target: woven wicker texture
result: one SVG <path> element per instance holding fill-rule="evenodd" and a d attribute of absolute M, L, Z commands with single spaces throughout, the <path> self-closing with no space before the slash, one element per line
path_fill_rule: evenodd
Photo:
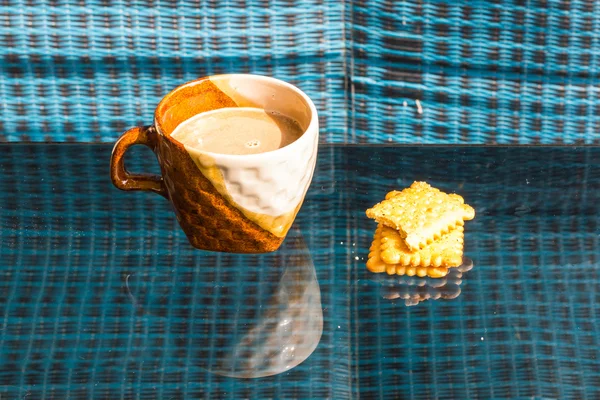
<path fill-rule="evenodd" d="M 90 398 L 199 398 L 209 394 L 214 398 L 350 398 L 346 372 L 349 368 L 348 314 L 339 314 L 347 300 L 336 296 L 333 286 L 346 272 L 335 268 L 334 237 L 326 230 L 316 228 L 316 222 L 335 226 L 334 210 L 341 209 L 339 200 L 330 201 L 333 157 L 320 161 L 313 184 L 324 187 L 307 199 L 295 223 L 304 237 L 305 248 L 287 246 L 279 253 L 255 256 L 208 253 L 190 247 L 167 202 L 158 195 L 120 192 L 112 187 L 103 161 L 110 155 L 110 147 L 65 145 L 40 147 L 5 145 L 0 152 L 0 184 L 1 196 L 0 299 L 0 397 L 5 398 L 26 397 L 42 399 Z M 239 380 L 206 372 L 230 365 L 222 358 L 254 325 L 268 331 L 270 325 L 282 325 L 286 320 L 259 321 L 255 314 L 272 303 L 284 268 L 293 272 L 297 267 L 280 262 L 294 258 L 311 258 L 320 286 L 324 328 L 317 351 L 298 367 L 270 378 Z M 141 162 L 131 162 L 132 170 L 156 171 L 156 161 L 145 151 Z M 343 230 L 344 222 L 338 218 L 338 228 Z M 344 331 L 336 327 L 346 323 Z"/>
<path fill-rule="evenodd" d="M 349 140 L 353 142 L 464 143 L 600 143 L 600 121 L 598 39 L 600 35 L 600 5 L 594 1 L 532 1 L 510 0 L 488 1 L 384 1 L 350 3 L 346 14 L 351 28 L 348 32 L 352 58 L 350 65 L 351 90 Z"/>
<path fill-rule="evenodd" d="M 319 109 L 324 142 L 369 143 L 600 143 L 599 66 L 600 6 L 593 0 L 559 1 L 425 1 L 245 0 L 209 1 L 43 0 L 5 0 L 0 7 L 0 140 L 112 141 L 128 126 L 151 123 L 153 110 L 162 96 L 180 83 L 208 74 L 226 72 L 252 72 L 288 80 L 307 92 Z"/>
<path fill-rule="evenodd" d="M 269 0 L 231 1 L 141 1 L 107 0 L 58 1 L 6 0 L 0 7 L 0 102 L 0 131 L 7 140 L 112 141 L 131 125 L 151 123 L 155 106 L 164 95 L 183 82 L 216 73 L 249 72 L 273 76 L 295 84 L 308 93 L 315 103 L 331 140 L 345 130 L 345 121 L 342 24 L 343 6 L 339 1 L 308 0 L 276 1 Z"/>
<path fill-rule="evenodd" d="M 402 299 L 392 301 L 385 299 L 390 290 L 362 268 L 362 261 L 355 261 L 355 276 L 360 283 L 352 295 L 357 334 L 352 344 L 356 357 L 358 387 L 364 398 L 459 399 L 528 398 L 593 399 L 600 397 L 600 251 L 600 208 L 600 176 L 599 149 L 592 150 L 449 148 L 434 147 L 426 149 L 354 149 L 346 153 L 352 181 L 357 189 L 349 191 L 350 202 L 357 215 L 348 225 L 357 246 L 368 249 L 376 224 L 358 214 L 390 190 L 407 186 L 414 180 L 425 180 L 446 189 L 458 191 L 477 211 L 476 219 L 465 223 L 465 255 L 473 260 L 474 269 L 464 274 L 460 296 L 450 301 L 430 301 L 406 308 Z"/>
<path fill-rule="evenodd" d="M 281 254 L 245 257 L 246 269 L 231 271 L 244 257 L 195 251 L 187 242 L 165 200 L 153 194 L 119 192 L 110 185 L 105 162 L 111 150 L 109 145 L 77 145 L 43 146 L 7 145 L 0 148 L 0 395 L 4 398 L 60 399 L 71 398 L 230 398 L 429 398 L 452 399 L 527 398 L 596 399 L 600 397 L 600 149 L 504 148 L 353 148 L 324 146 L 320 153 L 315 178 L 295 224 L 303 236 L 319 282 L 324 331 L 315 352 L 298 367 L 273 377 L 248 380 L 229 378 L 207 372 L 206 366 L 222 365 L 223 345 L 238 342 L 246 327 L 257 322 L 250 314 L 235 314 L 266 306 L 280 275 L 272 260 L 307 255 L 305 250 L 287 246 Z M 376 224 L 366 218 L 363 211 L 393 188 L 405 187 L 414 180 L 426 180 L 444 190 L 457 190 L 477 211 L 477 217 L 466 224 L 465 252 L 475 266 L 459 278 L 451 274 L 446 287 L 436 288 L 438 282 L 398 279 L 397 289 L 392 279 L 368 273 L 364 265 Z M 147 149 L 133 149 L 131 169 L 150 172 L 157 164 Z M 439 300 L 427 300 L 407 308 L 403 298 L 389 299 L 408 290 L 412 299 L 425 293 L 447 293 Z"/>

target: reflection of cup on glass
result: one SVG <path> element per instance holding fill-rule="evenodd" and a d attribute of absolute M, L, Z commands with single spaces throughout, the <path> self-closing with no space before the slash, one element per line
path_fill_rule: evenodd
<path fill-rule="evenodd" d="M 125 132 L 115 144 L 112 155 L 110 173 L 113 184 L 120 189 L 150 191 L 160 194 L 171 202 L 180 225 L 192 245 L 198 249 L 240 253 L 258 253 L 276 250 L 284 239 L 302 204 L 315 168 L 318 142 L 318 118 L 316 108 L 308 96 L 295 86 L 270 77 L 242 74 L 231 74 L 206 77 L 178 86 L 163 98 L 156 109 L 153 125 L 133 128 Z M 284 115 L 297 122 L 301 135 L 289 144 L 271 151 L 253 154 L 229 154 L 196 148 L 181 142 L 172 136 L 179 126 L 202 114 L 222 112 L 225 108 L 235 115 L 249 109 L 265 110 L 278 115 Z M 162 175 L 132 174 L 125 169 L 124 156 L 129 147 L 140 143 L 151 148 L 157 156 Z"/>
<path fill-rule="evenodd" d="M 131 314 L 148 329 L 146 340 L 154 341 L 150 347 L 144 345 L 138 356 L 149 362 L 165 362 L 165 354 L 175 355 L 179 364 L 185 364 L 190 374 L 199 370 L 226 376 L 247 378 L 274 375 L 291 369 L 305 361 L 319 345 L 323 329 L 323 318 L 320 287 L 309 251 L 297 229 L 292 229 L 278 251 L 256 255 L 246 254 L 190 252 L 174 259 L 179 263 L 166 264 L 159 261 L 140 270 L 137 264 L 124 265 L 121 272 L 125 305 L 131 305 Z"/>
<path fill-rule="evenodd" d="M 194 318 L 195 327 L 191 346 L 206 369 L 216 374 L 233 377 L 252 378 L 274 375 L 288 370 L 305 361 L 319 344 L 323 327 L 323 320 L 320 291 L 313 262 L 301 237 L 290 234 L 280 249 L 272 257 L 224 254 L 219 257 L 215 269 L 220 279 L 213 283 L 218 286 L 225 287 L 229 278 L 236 273 L 241 287 L 227 299 L 214 298 L 212 304 L 204 304 L 205 311 L 218 306 L 216 319 Z"/>
<path fill-rule="evenodd" d="M 380 292 L 382 297 L 390 300 L 403 299 L 406 306 L 412 306 L 427 300 L 450 299 L 455 299 L 460 295 L 461 291 L 460 287 L 462 283 L 463 274 L 473 268 L 473 261 L 465 257 L 461 266 L 449 269 L 448 275 L 442 278 L 414 277 L 403 276 L 397 277 L 392 277 L 375 275 L 381 286 Z"/>

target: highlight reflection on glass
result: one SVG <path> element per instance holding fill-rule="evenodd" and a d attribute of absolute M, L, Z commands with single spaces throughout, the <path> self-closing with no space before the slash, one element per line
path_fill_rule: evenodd
<path fill-rule="evenodd" d="M 448 275 L 442 278 L 426 278 L 404 276 L 394 277 L 379 275 L 375 275 L 375 279 L 381 284 L 380 292 L 382 297 L 390 300 L 403 299 L 406 306 L 413 306 L 427 300 L 450 299 L 455 299 L 460 295 L 461 291 L 460 287 L 463 280 L 464 274 L 473 268 L 473 261 L 465 257 L 461 266 L 449 269 Z"/>
<path fill-rule="evenodd" d="M 306 246 L 299 233 L 291 232 L 279 251 L 270 255 L 242 255 L 220 254 L 214 267 L 219 278 L 214 285 L 227 285 L 227 280 L 231 278 L 231 271 L 238 275 L 236 281 L 240 283 L 238 294 L 230 293 L 226 308 L 217 302 L 206 307 L 219 307 L 216 319 L 202 319 L 194 331 L 199 333 L 197 339 L 205 339 L 209 341 L 195 340 L 195 344 L 206 357 L 200 357 L 207 362 L 206 369 L 216 374 L 234 377 L 253 378 L 273 375 L 289 370 L 306 360 L 318 345 L 323 329 L 323 320 L 320 289 L 316 276 L 315 268 Z"/>

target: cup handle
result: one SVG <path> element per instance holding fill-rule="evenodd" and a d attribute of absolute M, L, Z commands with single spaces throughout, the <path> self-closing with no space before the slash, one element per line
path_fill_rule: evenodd
<path fill-rule="evenodd" d="M 162 176 L 153 174 L 133 174 L 127 171 L 124 164 L 124 156 L 129 147 L 136 144 L 142 144 L 148 146 L 154 153 L 156 142 L 156 132 L 153 126 L 148 126 L 144 127 L 135 127 L 130 129 L 123 133 L 116 143 L 113 149 L 110 162 L 110 174 L 113 184 L 119 189 L 127 191 L 151 191 L 168 198 L 167 191 Z"/>

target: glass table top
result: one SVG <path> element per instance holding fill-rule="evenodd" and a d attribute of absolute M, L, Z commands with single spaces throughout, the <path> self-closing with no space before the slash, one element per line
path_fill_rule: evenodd
<path fill-rule="evenodd" d="M 277 252 L 257 256 L 202 252 L 190 247 L 167 201 L 153 194 L 117 191 L 109 182 L 108 167 L 111 145 L 41 145 L 0 145 L 0 398 L 176 398 L 438 398 L 442 399 L 491 398 L 600 398 L 600 148 L 494 147 L 321 146 L 313 182 L 288 238 Z M 465 263 L 440 280 L 371 274 L 365 266 L 376 223 L 366 218 L 364 210 L 382 199 L 389 190 L 405 188 L 416 180 L 424 180 L 441 189 L 460 193 L 477 211 L 476 218 L 465 225 Z M 134 148 L 127 161 L 131 170 L 157 172 L 157 162 L 148 150 Z"/>

